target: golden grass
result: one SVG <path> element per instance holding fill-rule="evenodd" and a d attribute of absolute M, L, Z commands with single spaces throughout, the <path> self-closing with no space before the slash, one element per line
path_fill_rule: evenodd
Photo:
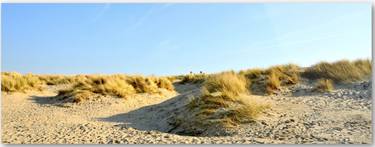
<path fill-rule="evenodd" d="M 280 89 L 281 85 L 280 77 L 279 77 L 280 75 L 272 71 L 267 77 L 266 86 L 266 93 L 271 94 L 272 94 L 276 91 Z"/>
<path fill-rule="evenodd" d="M 40 80 L 44 82 L 48 85 L 53 85 L 66 84 L 70 84 L 76 81 L 75 76 L 70 76 L 54 75 L 44 75 L 42 76 L 37 76 L 41 79 Z"/>
<path fill-rule="evenodd" d="M 279 90 L 280 90 L 281 86 L 285 86 L 297 84 L 300 80 L 300 76 L 301 68 L 298 66 L 294 64 L 285 64 L 287 65 L 283 65 L 273 66 L 269 68 L 265 69 L 256 68 L 252 69 L 244 70 L 240 71 L 239 74 L 245 76 L 248 81 L 252 83 L 253 86 L 250 88 L 253 90 L 263 90 L 263 93 L 272 94 Z"/>
<path fill-rule="evenodd" d="M 234 121 L 232 122 L 243 122 L 252 121 L 265 111 L 265 110 L 270 108 L 271 106 L 270 104 L 264 101 L 259 100 L 252 98 L 242 98 L 240 102 L 243 104 L 236 108 L 235 108 L 229 118 L 230 118 Z"/>
<path fill-rule="evenodd" d="M 60 90 L 58 94 L 58 97 L 62 97 L 60 98 L 71 100 L 71 102 L 78 103 L 83 101 L 88 100 L 95 94 L 88 90 L 78 90 L 70 89 L 68 90 Z"/>
<path fill-rule="evenodd" d="M 90 99 L 88 98 L 81 98 L 79 97 L 91 96 L 93 93 L 97 94 L 113 96 L 125 98 L 130 95 L 136 93 L 136 92 L 132 85 L 128 84 L 124 75 L 124 77 L 116 75 L 112 75 L 114 76 L 89 76 L 88 75 L 87 80 L 78 82 L 78 83 L 74 85 L 71 89 L 58 91 L 59 92 L 58 96 L 69 97 L 80 99 L 81 100 L 78 101 Z"/>
<path fill-rule="evenodd" d="M 18 73 L 12 72 L 14 73 L 2 72 L 2 91 L 9 92 L 25 92 L 28 90 L 42 90 L 42 87 L 46 85 L 53 85 L 68 84 L 72 85 L 71 88 L 62 90 L 59 91 L 58 97 L 72 98 L 74 102 L 78 102 L 89 99 L 84 97 L 89 97 L 95 94 L 106 95 L 120 97 L 125 98 L 132 94 L 139 93 L 160 93 L 160 88 L 165 89 L 170 91 L 174 91 L 174 87 L 172 83 L 168 78 L 162 77 L 159 78 L 157 77 L 130 76 L 117 74 L 115 75 L 79 75 L 73 76 L 51 75 L 35 75 L 29 74 L 23 75 Z"/>
<path fill-rule="evenodd" d="M 263 69 L 258 68 L 254 68 L 254 69 L 243 70 L 239 72 L 240 75 L 244 75 L 246 78 L 251 80 L 253 79 L 257 79 L 261 77 L 261 76 L 265 74 L 265 70 Z"/>
<path fill-rule="evenodd" d="M 28 74 L 24 75 L 14 72 L 4 72 L 3 74 L 2 72 L 1 87 L 2 91 L 9 92 L 25 92 L 28 90 L 38 90 L 38 91 L 42 89 L 43 83 L 38 77 L 31 74 Z"/>
<path fill-rule="evenodd" d="M 332 92 L 330 91 L 334 90 L 334 88 L 332 80 L 326 79 L 321 79 L 317 80 L 317 81 L 315 85 L 315 91 L 322 92 Z"/>
<path fill-rule="evenodd" d="M 268 75 L 275 74 L 279 78 L 281 86 L 282 85 L 291 85 L 296 84 L 299 82 L 300 78 L 299 79 L 300 68 L 298 65 L 292 64 L 285 64 L 287 65 L 282 65 L 270 67 L 270 68 L 266 70 L 266 72 Z"/>
<path fill-rule="evenodd" d="M 307 68 L 303 69 L 296 65 L 292 64 L 273 66 L 266 69 L 255 68 L 241 71 L 237 74 L 234 72 L 227 72 L 221 75 L 226 78 L 217 78 L 217 74 L 211 75 L 207 75 L 203 73 L 177 76 L 159 77 L 128 76 L 124 75 L 78 75 L 74 76 L 52 75 L 31 75 L 33 74 L 22 75 L 18 73 L 14 73 L 2 72 L 2 91 L 11 92 L 23 92 L 27 90 L 40 90 L 45 85 L 53 85 L 68 84 L 72 85 L 79 90 L 86 89 L 93 89 L 92 92 L 97 93 L 113 95 L 121 97 L 134 93 L 159 93 L 159 88 L 163 88 L 172 91 L 174 90 L 172 82 L 176 80 L 180 79 L 182 83 L 204 83 L 209 93 L 216 91 L 224 92 L 224 95 L 231 97 L 245 91 L 257 92 L 271 94 L 277 92 L 282 87 L 297 84 L 301 78 L 306 78 L 310 80 L 325 79 L 329 79 L 337 83 L 342 83 L 360 81 L 370 79 L 372 70 L 371 60 L 367 59 L 353 61 L 343 60 L 331 63 L 326 62 L 322 62 Z M 245 85 L 248 90 L 240 89 Z"/>
<path fill-rule="evenodd" d="M 158 82 L 156 83 L 159 88 L 162 88 L 172 91 L 174 90 L 174 87 L 170 79 L 168 78 L 160 78 L 156 81 Z M 173 79 L 172 80 L 173 82 Z"/>
<path fill-rule="evenodd" d="M 191 135 L 198 135 L 203 130 L 216 130 L 221 129 L 232 128 L 244 123 L 254 122 L 263 112 L 271 107 L 269 103 L 263 100 L 247 95 L 241 95 L 235 98 L 230 98 L 226 96 L 220 95 L 216 96 L 210 95 L 203 95 L 194 99 L 187 104 L 189 111 L 184 114 L 180 117 L 176 118 L 177 123 L 171 123 L 177 126 L 183 127 L 185 136 L 187 131 Z"/>
<path fill-rule="evenodd" d="M 326 79 L 330 79 L 337 83 L 343 83 L 359 81 L 369 79 L 371 76 L 371 61 L 367 59 L 363 60 L 359 60 L 351 61 L 347 60 L 343 60 L 331 63 L 325 62 L 321 62 L 311 67 L 307 68 L 303 74 L 304 77 L 315 80 L 316 79 L 324 78 Z"/>
<path fill-rule="evenodd" d="M 184 84 L 187 83 L 201 83 L 205 81 L 205 79 L 209 76 L 205 74 L 190 74 L 186 75 L 177 77 L 182 79 L 180 83 Z"/>
<path fill-rule="evenodd" d="M 129 84 L 131 84 L 135 89 L 137 93 L 157 93 L 158 91 L 158 87 L 155 82 L 154 79 L 146 77 L 147 78 L 140 76 L 136 76 L 128 79 Z"/>
<path fill-rule="evenodd" d="M 209 76 L 203 84 L 203 89 L 209 93 L 220 92 L 224 95 L 230 97 L 235 97 L 242 93 L 246 93 L 248 92 L 247 85 L 249 84 L 244 77 L 233 72 L 224 72 L 222 73 Z"/>
<path fill-rule="evenodd" d="M 181 125 L 186 125 L 186 128 L 191 129 L 186 131 L 193 134 L 199 132 L 199 130 L 206 129 L 210 127 L 225 128 L 230 128 L 245 122 L 253 121 L 264 111 L 271 106 L 267 103 L 255 98 L 248 95 L 246 84 L 246 79 L 240 75 L 236 74 L 233 72 L 224 72 L 209 76 L 204 83 L 202 89 L 202 95 L 196 98 L 192 97 L 190 102 L 186 105 L 190 113 L 185 114 L 193 117 L 186 117 L 189 120 L 184 120 L 185 117 L 179 118 L 180 122 L 174 124 Z"/>
<path fill-rule="evenodd" d="M 67 97 L 71 97 L 75 99 L 81 99 L 73 102 L 79 102 L 83 100 L 87 100 L 86 96 L 91 96 L 94 94 L 99 94 L 105 96 L 110 95 L 108 96 L 113 96 L 123 98 L 127 98 L 132 95 L 138 93 L 148 93 L 152 94 L 161 92 L 159 88 L 163 88 L 172 91 L 174 90 L 172 83 L 166 78 L 149 77 L 137 76 L 115 75 L 88 75 L 83 78 L 75 84 L 72 88 L 67 90 L 63 90 L 59 92 L 59 96 Z"/>

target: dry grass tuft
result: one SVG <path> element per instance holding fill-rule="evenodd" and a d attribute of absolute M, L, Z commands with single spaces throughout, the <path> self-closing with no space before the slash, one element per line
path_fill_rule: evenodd
<path fill-rule="evenodd" d="M 78 103 L 91 99 L 94 95 L 95 94 L 88 90 L 78 90 L 70 89 L 68 90 L 63 90 L 59 91 L 58 96 L 59 97 L 63 99 L 67 99 L 71 101 L 71 102 Z"/>
<path fill-rule="evenodd" d="M 38 77 L 31 74 L 28 74 L 24 75 L 14 72 L 5 72 L 3 73 L 2 74 L 2 79 L 1 86 L 2 91 L 9 92 L 25 92 L 28 90 L 36 90 L 40 91 L 42 89 L 43 83 Z"/>
<path fill-rule="evenodd" d="M 66 90 L 59 92 L 59 95 L 62 94 L 66 95 L 67 92 L 69 97 L 70 96 L 77 97 L 77 94 L 82 94 L 82 91 L 85 91 L 85 95 L 87 96 L 90 94 L 86 94 L 89 92 L 103 95 L 107 95 L 125 98 L 129 95 L 133 94 L 136 92 L 132 85 L 131 85 L 126 81 L 126 77 L 124 77 L 113 75 L 115 76 L 89 76 L 85 77 L 88 79 L 80 81 L 76 84 L 70 89 L 66 91 Z M 84 99 L 80 99 L 82 100 L 86 100 L 86 98 Z"/>
<path fill-rule="evenodd" d="M 248 92 L 247 87 L 248 84 L 243 76 L 236 74 L 232 72 L 224 72 L 222 73 L 213 75 L 208 77 L 204 83 L 204 87 L 203 88 L 209 93 L 221 92 L 223 96 L 224 95 L 230 97 L 235 97 L 242 93 L 246 93 Z"/>
<path fill-rule="evenodd" d="M 95 94 L 106 96 L 106 95 L 118 97 L 122 98 L 126 98 L 130 95 L 138 93 L 149 93 L 153 94 L 156 93 L 160 93 L 159 88 L 163 88 L 168 90 L 173 91 L 174 88 L 172 84 L 168 79 L 164 78 L 148 77 L 136 76 L 114 75 L 88 75 L 79 77 L 82 80 L 77 80 L 72 88 L 67 90 L 60 90 L 58 96 L 66 97 L 66 98 L 70 97 L 74 99 L 80 99 L 72 102 L 79 102 L 83 100 L 88 100 L 84 97 L 89 97 Z"/>
<path fill-rule="evenodd" d="M 157 93 L 158 91 L 158 87 L 155 82 L 155 79 L 151 78 L 144 77 L 140 76 L 136 76 L 128 79 L 129 83 L 130 84 L 134 87 L 137 93 Z"/>
<path fill-rule="evenodd" d="M 265 74 L 265 70 L 259 68 L 255 68 L 253 69 L 243 70 L 238 73 L 241 75 L 243 75 L 248 79 L 252 80 L 261 78 L 261 76 Z"/>
<path fill-rule="evenodd" d="M 315 65 L 311 67 L 307 68 L 303 74 L 304 77 L 315 80 L 321 78 L 330 79 L 337 83 L 343 83 L 359 81 L 369 79 L 371 76 L 371 61 L 367 59 L 368 60 L 359 60 L 353 61 L 343 60 L 331 63 L 326 62 L 322 62 Z"/>
<path fill-rule="evenodd" d="M 170 79 L 166 78 L 160 78 L 156 81 L 158 82 L 156 83 L 159 88 L 163 88 L 171 91 L 174 91 L 174 87 Z"/>
<path fill-rule="evenodd" d="M 332 80 L 326 79 L 319 79 L 316 83 L 315 87 L 315 91 L 322 92 L 331 92 L 334 88 Z"/>
<path fill-rule="evenodd" d="M 199 97 L 190 97 L 191 101 L 186 105 L 189 112 L 183 113 L 187 116 L 176 118 L 176 123 L 173 124 L 183 129 L 182 134 L 190 134 L 196 135 L 202 133 L 202 129 L 207 131 L 234 127 L 242 123 L 253 121 L 264 111 L 271 106 L 265 102 L 250 96 L 248 94 L 246 86 L 246 79 L 240 75 L 236 74 L 233 72 L 226 72 L 209 76 L 202 86 L 202 95 Z"/>
<path fill-rule="evenodd" d="M 88 79 L 79 82 L 72 87 L 71 89 L 67 90 L 63 90 L 59 92 L 59 97 L 60 95 L 64 96 L 68 96 L 77 97 L 77 94 L 82 95 L 83 90 L 85 96 L 89 96 L 88 92 L 104 95 L 107 95 L 119 97 L 126 98 L 128 95 L 133 94 L 136 92 L 132 85 L 128 84 L 125 76 L 113 75 L 111 76 L 89 76 L 85 77 Z M 80 100 L 85 100 L 88 98 L 83 98 Z"/>
<path fill-rule="evenodd" d="M 263 69 L 257 68 L 245 70 L 240 71 L 239 74 L 245 76 L 248 81 L 252 83 L 250 88 L 253 92 L 258 93 L 263 93 L 272 94 L 279 90 L 280 90 L 281 86 L 287 86 L 296 84 L 301 81 L 300 80 L 300 76 L 301 68 L 298 66 L 294 64 L 285 64 L 287 65 L 283 65 L 273 66 L 267 69 Z"/>
<path fill-rule="evenodd" d="M 267 76 L 266 89 L 266 93 L 271 94 L 275 93 L 274 92 L 279 90 L 281 86 L 281 83 L 280 78 L 278 74 L 274 72 L 269 72 L 271 73 Z"/>
<path fill-rule="evenodd" d="M 44 82 L 48 85 L 53 85 L 66 84 L 70 84 L 76 81 L 75 77 L 74 76 L 70 76 L 54 75 L 45 75 L 41 76 L 37 76 L 41 79 L 40 80 Z"/>
<path fill-rule="evenodd" d="M 294 64 L 285 64 L 287 65 L 282 65 L 270 67 L 270 68 L 266 70 L 266 72 L 268 75 L 275 74 L 279 78 L 281 86 L 282 85 L 293 85 L 298 83 L 300 79 L 299 76 L 300 71 L 300 67 Z"/>
<path fill-rule="evenodd" d="M 185 75 L 181 77 L 178 78 L 182 78 L 181 82 L 179 82 L 183 84 L 188 83 L 203 83 L 208 76 L 209 75 L 203 74 L 188 74 L 190 75 Z"/>
<path fill-rule="evenodd" d="M 12 72 L 13 73 L 3 72 L 2 75 L 2 91 L 11 92 L 24 92 L 27 90 L 42 90 L 42 86 L 47 85 L 72 84 L 72 88 L 65 90 L 60 90 L 58 96 L 76 98 L 75 102 L 76 101 L 87 100 L 83 97 L 88 97 L 92 94 L 108 95 L 113 96 L 126 98 L 128 96 L 132 94 L 139 93 L 160 93 L 159 88 L 163 88 L 172 91 L 174 91 L 173 83 L 166 78 L 135 76 L 129 76 L 117 74 L 115 75 L 80 75 L 72 76 L 50 75 L 35 75 L 29 74 L 23 75 L 18 73 Z"/>
<path fill-rule="evenodd" d="M 247 122 L 252 121 L 256 118 L 264 111 L 267 109 L 268 109 L 272 106 L 269 103 L 262 101 L 258 99 L 250 98 L 242 98 L 240 102 L 243 104 L 233 110 L 233 111 L 229 118 L 230 118 L 235 122 Z"/>

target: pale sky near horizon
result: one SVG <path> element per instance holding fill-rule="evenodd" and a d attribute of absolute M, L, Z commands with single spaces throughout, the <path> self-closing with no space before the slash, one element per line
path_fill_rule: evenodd
<path fill-rule="evenodd" d="M 322 61 L 333 61 L 343 59 L 371 58 L 371 3 L 271 3 L 223 4 L 120 4 L 116 4 L 2 4 L 2 71 L 14 71 L 24 73 L 49 74 L 107 74 L 118 73 L 152 75 L 175 75 L 203 71 L 208 73 L 229 70 L 237 70 L 258 67 L 266 67 L 279 64 L 294 63 L 303 66 L 307 66 Z"/>

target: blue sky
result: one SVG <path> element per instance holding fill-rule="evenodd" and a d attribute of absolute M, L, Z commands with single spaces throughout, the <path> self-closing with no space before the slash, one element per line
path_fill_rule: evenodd
<path fill-rule="evenodd" d="M 15 71 L 23 73 L 52 74 L 90 74 L 101 73 L 105 74 L 118 73 L 152 75 L 165 75 L 184 74 L 190 71 L 196 72 L 203 71 L 208 73 L 229 70 L 235 70 L 289 63 L 294 63 L 303 66 L 307 66 L 323 60 L 332 61 L 344 59 L 371 58 L 371 3 L 278 3 L 218 4 L 168 4 L 160 3 L 158 4 L 2 4 L 2 71 Z"/>

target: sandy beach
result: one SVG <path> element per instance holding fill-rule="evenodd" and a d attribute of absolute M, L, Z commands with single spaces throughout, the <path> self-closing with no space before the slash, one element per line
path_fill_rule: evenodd
<path fill-rule="evenodd" d="M 185 105 L 187 97 L 197 91 L 199 86 L 192 84 L 176 84 L 176 92 L 165 91 L 162 95 L 139 94 L 128 99 L 109 97 L 102 97 L 94 101 L 89 101 L 77 104 L 71 103 L 63 103 L 54 97 L 58 88 L 52 86 L 42 92 L 12 93 L 2 93 L 2 141 L 6 144 L 110 144 L 124 143 L 129 144 L 196 144 L 257 143 L 285 144 L 306 143 L 319 143 L 338 144 L 345 143 L 372 144 L 371 111 L 371 86 L 369 82 L 349 85 L 350 90 L 346 87 L 338 88 L 331 93 L 317 94 L 302 92 L 307 87 L 299 84 L 292 91 L 293 95 L 282 94 L 275 96 L 257 96 L 267 100 L 272 101 L 274 105 L 264 118 L 260 118 L 256 123 L 242 125 L 234 129 L 233 134 L 226 136 L 205 136 L 199 137 L 179 135 L 167 132 L 172 128 L 167 123 L 175 108 Z"/>

